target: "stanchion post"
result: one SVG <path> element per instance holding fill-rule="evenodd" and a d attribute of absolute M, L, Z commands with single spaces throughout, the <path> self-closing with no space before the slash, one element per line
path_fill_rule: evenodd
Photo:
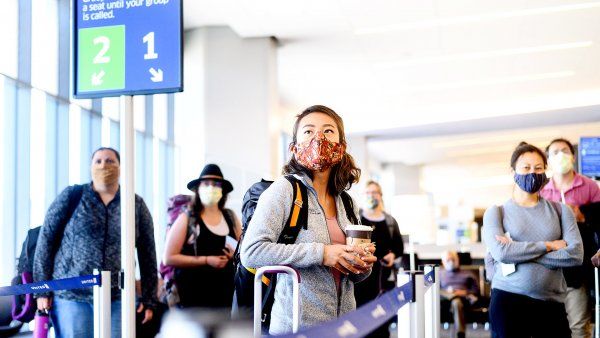
<path fill-rule="evenodd" d="M 94 271 L 95 278 L 100 278 L 101 282 L 101 285 L 94 285 L 93 290 L 94 324 L 94 338 L 111 338 L 111 278 L 110 271 L 105 271 L 99 272 L 96 268 Z"/>
<path fill-rule="evenodd" d="M 441 282 L 440 277 L 440 270 L 439 266 L 434 266 L 435 283 L 433 287 L 434 294 L 433 298 L 434 310 L 433 315 L 434 313 L 434 333 L 433 338 L 440 338 L 441 334 L 441 314 L 440 291 Z"/>
<path fill-rule="evenodd" d="M 599 270 L 596 266 L 594 269 L 595 281 L 595 323 L 594 327 L 595 335 L 596 338 L 600 338 L 600 297 L 599 290 L 600 292 L 599 281 L 599 275 L 598 277 Z"/>
<path fill-rule="evenodd" d="M 411 312 L 408 304 L 398 309 L 397 314 L 397 318 L 398 322 L 397 325 L 398 334 L 398 338 L 411 338 Z M 412 281 L 414 276 L 411 272 L 405 271 L 399 271 L 397 275 L 397 287 L 401 287 L 403 285 Z M 410 301 L 413 302 L 412 298 Z"/>
<path fill-rule="evenodd" d="M 433 271 L 434 277 L 434 282 L 425 292 L 424 299 L 425 333 L 425 338 L 439 338 L 440 332 L 440 315 L 439 294 L 439 290 L 438 267 L 431 265 L 426 265 L 424 269 L 425 276 Z"/>
<path fill-rule="evenodd" d="M 415 285 L 414 290 L 415 298 L 415 302 L 409 304 L 411 312 L 411 337 L 418 338 L 425 337 L 424 302 L 425 302 L 424 293 L 425 293 L 424 276 L 422 271 L 416 271 L 414 277 Z"/>

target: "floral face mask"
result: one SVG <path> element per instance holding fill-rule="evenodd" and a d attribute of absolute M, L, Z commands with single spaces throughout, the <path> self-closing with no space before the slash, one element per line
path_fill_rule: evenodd
<path fill-rule="evenodd" d="M 295 148 L 295 156 L 297 161 L 302 165 L 310 170 L 321 171 L 325 170 L 340 162 L 345 152 L 346 147 L 343 144 L 329 141 L 322 132 L 317 132 L 314 137 L 296 145 Z"/>

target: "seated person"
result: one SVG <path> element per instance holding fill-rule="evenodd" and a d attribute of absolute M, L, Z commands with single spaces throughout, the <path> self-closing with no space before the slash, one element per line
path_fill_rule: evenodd
<path fill-rule="evenodd" d="M 476 279 L 471 272 L 461 270 L 458 254 L 454 251 L 445 251 L 442 255 L 442 263 L 444 268 L 440 273 L 440 298 L 443 305 L 449 303 L 450 310 L 453 315 L 457 336 L 459 338 L 465 337 L 465 318 L 464 314 L 467 307 L 472 305 L 478 300 L 479 290 Z"/>

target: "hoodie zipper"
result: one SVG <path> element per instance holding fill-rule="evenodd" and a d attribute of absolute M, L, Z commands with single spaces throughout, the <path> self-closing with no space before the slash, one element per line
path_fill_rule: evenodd
<path fill-rule="evenodd" d="M 335 278 L 331 269 L 335 268 L 330 268 L 330 275 L 332 279 L 335 291 L 337 307 L 336 308 L 336 317 L 339 317 L 340 312 L 341 302 L 340 292 L 338 291 L 337 286 L 335 282 Z M 306 185 L 314 194 L 318 204 L 320 208 L 323 213 L 323 215 L 327 229 L 327 233 L 329 240 L 329 244 L 332 244 L 331 236 L 329 233 L 326 215 L 325 211 L 318 199 L 318 196 L 315 189 L 307 184 Z M 334 200 L 336 204 L 336 216 L 339 221 L 339 215 L 337 205 L 337 200 L 334 196 Z M 338 227 L 343 231 L 341 232 L 345 234 L 338 221 Z M 340 291 L 341 291 L 342 286 L 342 282 L 340 278 Z"/>

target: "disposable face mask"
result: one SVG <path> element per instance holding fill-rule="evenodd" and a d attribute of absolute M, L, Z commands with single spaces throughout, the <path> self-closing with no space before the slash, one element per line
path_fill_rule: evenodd
<path fill-rule="evenodd" d="M 206 186 L 200 186 L 198 191 L 200 198 L 202 202 L 205 206 L 210 206 L 215 205 L 221 200 L 222 196 L 222 187 Z"/>
<path fill-rule="evenodd" d="M 565 174 L 570 172 L 573 168 L 573 156 L 570 154 L 566 154 L 562 152 L 558 152 L 557 154 L 550 156 L 549 161 L 553 172 L 560 174 Z"/>
<path fill-rule="evenodd" d="M 366 196 L 365 201 L 365 205 L 368 209 L 372 209 L 372 210 L 376 209 L 379 205 L 379 201 L 375 198 L 371 196 Z"/>
<path fill-rule="evenodd" d="M 453 261 L 448 261 L 444 263 L 444 268 L 448 271 L 453 271 L 457 268 L 456 267 Z"/>

